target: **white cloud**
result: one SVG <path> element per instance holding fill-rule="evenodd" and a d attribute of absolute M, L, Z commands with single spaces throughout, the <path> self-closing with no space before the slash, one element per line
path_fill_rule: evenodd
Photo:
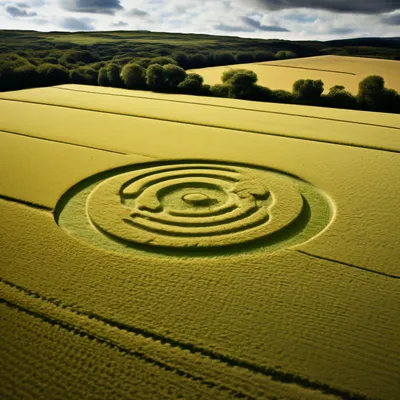
<path fill-rule="evenodd" d="M 259 3 L 265 0 L 201 0 L 119 0 L 0 0 L 0 24 L 4 29 L 66 30 L 72 26 L 78 27 L 79 24 L 66 24 L 65 19 L 70 18 L 83 22 L 82 27 L 110 30 L 117 28 L 125 29 L 191 33 L 202 33 L 261 38 L 279 38 L 293 40 L 325 40 L 350 37 L 375 36 L 400 36 L 399 25 L 397 24 L 399 12 L 388 13 L 380 15 L 366 14 L 342 13 L 313 9 L 280 9 L 272 11 Z M 22 16 L 12 17 L 5 8 L 11 6 L 17 8 Z M 22 17 L 23 12 L 31 13 L 31 17 Z M 115 13 L 114 19 L 109 17 Z"/>

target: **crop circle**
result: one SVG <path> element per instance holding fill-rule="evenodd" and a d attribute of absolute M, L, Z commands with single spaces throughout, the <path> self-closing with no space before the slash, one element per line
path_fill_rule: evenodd
<path fill-rule="evenodd" d="M 212 251 L 217 249 L 243 247 L 255 243 L 260 246 L 283 244 L 300 234 L 304 242 L 304 232 L 311 219 L 310 207 L 312 202 L 324 215 L 323 222 L 314 226 L 313 233 L 321 231 L 328 221 L 329 205 L 323 195 L 310 184 L 283 172 L 247 164 L 194 160 L 174 160 L 133 165 L 95 175 L 78 184 L 63 196 L 56 209 L 56 220 L 60 226 L 75 235 L 87 239 L 89 229 L 94 233 L 121 245 L 125 248 L 144 248 L 148 250 L 199 251 Z"/>

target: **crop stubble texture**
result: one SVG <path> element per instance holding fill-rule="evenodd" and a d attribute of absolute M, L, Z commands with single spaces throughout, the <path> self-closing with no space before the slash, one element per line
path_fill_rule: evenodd
<path fill-rule="evenodd" d="M 25 351 L 17 354 L 13 368 L 31 358 L 25 336 L 36 335 L 43 347 L 43 376 L 52 354 L 45 335 L 74 348 L 89 340 L 93 354 L 81 353 L 77 356 L 95 376 L 111 373 L 97 368 L 105 354 L 125 354 L 115 368 L 139 368 L 143 385 L 135 390 L 143 395 L 154 370 L 162 371 L 161 388 L 165 397 L 188 396 L 191 391 L 201 398 L 236 397 L 259 398 L 365 398 L 393 399 L 398 391 L 399 349 L 399 319 L 395 311 L 400 303 L 397 264 L 399 215 L 393 212 L 397 203 L 399 164 L 398 143 L 394 119 L 381 117 L 381 127 L 296 117 L 285 126 L 269 114 L 261 114 L 257 123 L 264 134 L 246 133 L 245 126 L 252 123 L 252 112 L 234 110 L 244 130 L 200 126 L 204 105 L 178 105 L 169 112 L 178 120 L 187 109 L 186 124 L 167 122 L 157 94 L 140 113 L 147 118 L 129 116 L 142 100 L 120 98 L 117 105 L 106 96 L 76 93 L 82 86 L 69 86 L 73 90 L 37 89 L 2 95 L 7 109 L 0 122 L 2 148 L 1 175 L 6 177 L 0 185 L 1 270 L 5 336 L 12 342 L 12 320 Z M 251 223 L 267 224 L 286 215 L 290 227 L 299 212 L 304 217 L 293 238 L 279 235 L 273 245 Z M 151 232 L 147 240 L 126 227 L 114 228 L 120 200 L 128 213 L 122 218 L 139 218 Z M 231 235 L 238 217 L 251 221 L 241 249 Z M 210 112 L 202 124 L 227 126 L 226 115 Z M 68 108 L 85 101 L 94 110 L 113 111 L 109 114 Z M 175 236 L 166 243 L 165 232 L 182 233 L 186 228 L 188 234 Z M 107 234 L 123 240 L 117 248 Z M 23 110 L 27 117 L 22 121 L 14 117 Z M 227 237 L 219 234 L 231 224 Z M 128 92 L 112 89 L 113 93 L 124 95 Z M 66 366 L 61 354 L 56 362 Z M 125 106 L 127 115 L 116 115 Z M 297 106 L 285 110 L 296 114 Z M 340 145 L 332 143 L 338 134 Z"/>

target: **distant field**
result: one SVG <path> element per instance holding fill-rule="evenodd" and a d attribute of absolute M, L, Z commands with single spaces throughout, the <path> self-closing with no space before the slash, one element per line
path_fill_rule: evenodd
<path fill-rule="evenodd" d="M 171 94 L 79 85 L 63 85 L 0 93 L 0 336 L 1 397 L 8 400 L 35 399 L 131 399 L 362 400 L 396 400 L 399 392 L 400 350 L 400 268 L 399 264 L 400 120 L 399 115 Z"/>
<path fill-rule="evenodd" d="M 237 69 L 240 68 L 251 70 L 257 74 L 259 84 L 275 90 L 280 89 L 291 91 L 293 83 L 299 79 L 320 79 L 324 82 L 325 94 L 331 86 L 342 85 L 353 94 L 357 94 L 359 81 L 370 75 L 381 75 L 385 80 L 385 86 L 400 91 L 400 61 L 326 55 L 328 56 L 323 56 L 256 63 L 198 69 L 191 70 L 190 72 L 196 72 L 204 77 L 205 83 L 210 84 L 220 83 L 223 71 L 233 68 Z"/>
<path fill-rule="evenodd" d="M 98 36 L 78 35 L 74 34 L 68 35 L 57 35 L 47 34 L 45 39 L 52 41 L 65 42 L 83 45 L 90 45 L 104 43 L 122 43 L 127 44 L 132 43 L 140 43 L 163 44 L 161 43 L 180 46 L 187 44 L 187 39 L 183 38 L 181 39 L 177 38 L 173 39 L 168 37 L 164 38 L 146 38 L 141 35 L 136 38 L 128 37 L 124 35 L 108 35 Z M 217 42 L 214 40 L 197 40 L 190 43 L 197 45 L 212 45 Z"/>

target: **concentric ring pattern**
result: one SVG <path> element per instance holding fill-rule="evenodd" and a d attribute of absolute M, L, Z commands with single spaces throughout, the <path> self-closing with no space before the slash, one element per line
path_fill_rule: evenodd
<path fill-rule="evenodd" d="M 75 211 L 77 206 L 84 209 L 85 217 L 94 231 L 110 240 L 122 243 L 126 246 L 142 245 L 153 247 L 183 249 L 211 249 L 262 241 L 263 245 L 287 239 L 303 231 L 310 219 L 310 200 L 306 197 L 316 198 L 315 194 L 310 196 L 311 185 L 281 172 L 246 164 L 188 160 L 135 165 L 114 171 L 108 171 L 103 175 L 96 176 L 81 190 L 64 200 L 58 217 L 59 225 L 73 233 L 77 233 L 76 224 L 68 223 L 68 218 L 61 218 L 69 206 L 71 199 L 79 194 L 80 201 L 73 201 Z M 70 209 L 69 216 L 73 215 Z"/>

